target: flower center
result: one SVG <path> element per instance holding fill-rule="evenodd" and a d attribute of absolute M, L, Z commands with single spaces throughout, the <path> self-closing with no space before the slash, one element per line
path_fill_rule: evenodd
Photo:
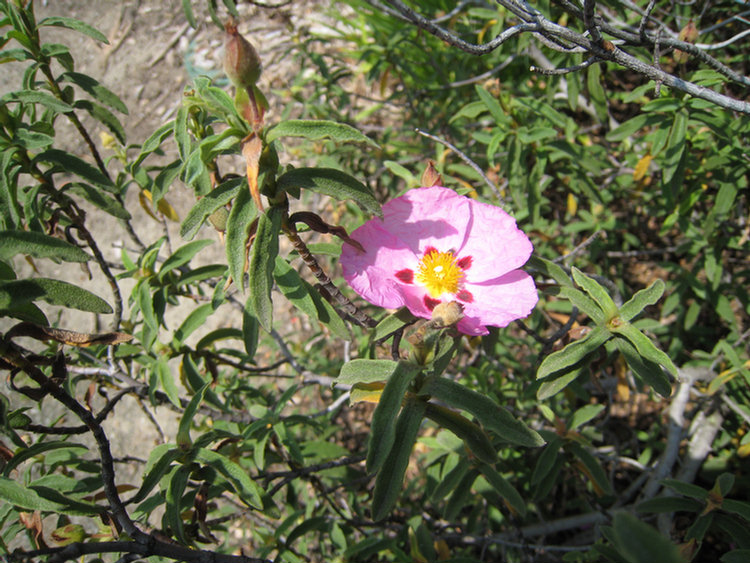
<path fill-rule="evenodd" d="M 414 280 L 424 286 L 431 297 L 438 298 L 445 293 L 456 294 L 459 289 L 459 285 L 463 278 L 464 272 L 457 262 L 452 252 L 440 252 L 433 248 L 427 250 L 419 263 Z"/>

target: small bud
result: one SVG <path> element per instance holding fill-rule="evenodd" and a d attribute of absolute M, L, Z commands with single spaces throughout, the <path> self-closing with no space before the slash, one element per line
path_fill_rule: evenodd
<path fill-rule="evenodd" d="M 440 174 L 435 167 L 433 160 L 428 160 L 426 168 L 422 175 L 421 180 L 421 186 L 425 187 L 442 186 L 442 178 Z"/>
<path fill-rule="evenodd" d="M 463 307 L 457 301 L 452 301 L 450 302 L 442 302 L 435 307 L 432 312 L 432 321 L 436 326 L 443 327 L 447 327 L 452 326 L 459 322 L 463 317 Z"/>
<path fill-rule="evenodd" d="M 88 535 L 82 525 L 74 524 L 69 524 L 54 530 L 51 534 L 51 538 L 57 545 L 62 546 L 68 545 L 74 543 L 82 542 Z"/>
<path fill-rule="evenodd" d="M 692 19 L 679 31 L 678 40 L 693 44 L 697 39 L 699 35 L 699 31 L 695 25 Z M 673 53 L 673 58 L 675 63 L 682 64 L 686 63 L 689 58 L 689 54 L 676 48 Z"/>
<path fill-rule="evenodd" d="M 262 67 L 259 55 L 251 43 L 238 33 L 235 21 L 231 19 L 225 23 L 225 50 L 223 66 L 226 74 L 237 88 L 250 88 L 256 84 L 261 74 Z"/>

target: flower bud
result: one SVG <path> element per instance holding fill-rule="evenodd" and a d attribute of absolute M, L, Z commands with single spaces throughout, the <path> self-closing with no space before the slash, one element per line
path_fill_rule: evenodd
<path fill-rule="evenodd" d="M 224 71 L 237 88 L 250 88 L 257 83 L 261 73 L 262 67 L 259 55 L 251 43 L 238 33 L 235 20 L 230 20 L 225 23 L 225 49 L 223 65 Z"/>

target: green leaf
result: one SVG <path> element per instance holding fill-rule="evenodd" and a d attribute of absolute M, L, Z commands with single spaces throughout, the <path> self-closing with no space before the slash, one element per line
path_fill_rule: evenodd
<path fill-rule="evenodd" d="M 589 404 L 576 410 L 571 418 L 570 422 L 567 425 L 568 430 L 573 430 L 590 421 L 594 418 L 606 408 L 606 406 L 601 404 Z"/>
<path fill-rule="evenodd" d="M 241 500 L 247 505 L 257 509 L 262 509 L 263 505 L 262 499 L 263 491 L 248 475 L 246 471 L 240 466 L 226 457 L 213 451 L 201 448 L 195 452 L 195 460 L 200 462 L 213 468 L 227 480 Z"/>
<path fill-rule="evenodd" d="M 113 198 L 107 195 L 101 190 L 82 182 L 74 182 L 66 185 L 66 190 L 70 193 L 78 195 L 100 209 L 113 216 L 119 219 L 126 220 L 132 219 L 130 213 L 124 208 L 122 204 Z"/>
<path fill-rule="evenodd" d="M 324 168 L 297 168 L 282 174 L 277 180 L 277 189 L 285 191 L 302 188 L 307 189 L 344 201 L 351 200 L 358 204 L 361 208 L 374 215 L 382 216 L 380 205 L 366 186 L 353 177 L 336 169 Z"/>
<path fill-rule="evenodd" d="M 230 274 L 236 286 L 240 291 L 244 291 L 245 283 L 244 271 L 248 253 L 247 244 L 250 237 L 250 228 L 258 213 L 257 209 L 253 203 L 249 190 L 238 186 L 239 191 L 233 204 L 226 223 L 226 253 Z"/>
<path fill-rule="evenodd" d="M 663 496 L 650 499 L 642 502 L 637 505 L 636 510 L 643 513 L 666 513 L 679 511 L 699 513 L 703 510 L 704 504 L 695 500 L 682 497 L 672 496 Z"/>
<path fill-rule="evenodd" d="M 526 515 L 526 504 L 521 496 L 515 488 L 492 467 L 484 463 L 479 463 L 478 468 L 489 484 L 512 506 L 514 510 L 522 516 Z"/>
<path fill-rule="evenodd" d="M 81 73 L 73 72 L 67 72 L 60 76 L 62 81 L 70 81 L 86 92 L 96 100 L 126 115 L 128 114 L 128 110 L 126 106 L 119 97 L 92 77 Z"/>
<path fill-rule="evenodd" d="M 77 175 L 86 181 L 94 185 L 115 194 L 117 190 L 112 181 L 97 168 L 77 157 L 69 153 L 56 149 L 49 149 L 36 156 L 34 160 L 34 165 L 43 162 L 50 163 L 61 167 L 56 172 L 72 173 Z"/>
<path fill-rule="evenodd" d="M 60 508 L 59 504 L 50 501 L 39 496 L 37 492 L 31 489 L 25 487 L 15 480 L 4 477 L 0 477 L 0 499 L 12 505 L 25 510 L 55 511 Z"/>
<path fill-rule="evenodd" d="M 597 459 L 587 450 L 577 442 L 570 442 L 567 447 L 583 464 L 588 471 L 588 475 L 596 485 L 602 495 L 612 495 L 613 491 L 606 474 Z"/>
<path fill-rule="evenodd" d="M 598 325 L 604 324 L 606 321 L 604 313 L 594 300 L 588 297 L 584 292 L 569 286 L 561 286 L 553 289 L 550 293 L 567 299 L 577 308 L 592 319 Z"/>
<path fill-rule="evenodd" d="M 562 286 L 572 287 L 572 283 L 569 275 L 561 266 L 551 261 L 532 254 L 527 263 L 528 267 L 539 272 L 544 275 L 553 279 Z"/>
<path fill-rule="evenodd" d="M 587 276 L 577 268 L 572 267 L 572 276 L 577 285 L 583 289 L 597 304 L 604 313 L 606 318 L 610 318 L 617 314 L 618 308 L 605 289 L 591 277 Z"/>
<path fill-rule="evenodd" d="M 311 140 L 329 139 L 339 142 L 357 142 L 367 144 L 378 149 L 377 143 L 353 127 L 346 124 L 323 120 L 292 120 L 284 120 L 267 131 L 265 141 L 269 144 L 282 137 L 302 137 Z"/>
<path fill-rule="evenodd" d="M 65 113 L 73 110 L 72 106 L 48 93 L 34 90 L 23 90 L 9 93 L 3 96 L 0 100 L 3 106 L 10 102 L 21 102 L 27 104 L 34 104 L 38 103 L 43 105 L 55 112 Z"/>
<path fill-rule="evenodd" d="M 79 99 L 75 101 L 74 105 L 76 109 L 82 109 L 86 111 L 95 119 L 107 127 L 111 133 L 115 136 L 120 143 L 124 145 L 126 142 L 126 133 L 124 128 L 119 119 L 111 112 L 103 106 L 88 100 Z"/>
<path fill-rule="evenodd" d="M 608 108 L 606 95 L 601 83 L 601 76 L 602 72 L 601 65 L 597 64 L 592 64 L 587 71 L 587 85 L 588 93 L 595 110 L 596 115 L 601 123 L 607 123 L 608 115 Z"/>
<path fill-rule="evenodd" d="M 180 410 L 182 407 L 179 396 L 179 390 L 176 383 L 169 365 L 166 358 L 161 357 L 153 366 L 160 384 L 162 388 L 172 404 Z"/>
<path fill-rule="evenodd" d="M 616 338 L 615 341 L 616 346 L 635 375 L 652 388 L 663 397 L 668 398 L 671 394 L 672 389 L 669 378 L 662 367 L 658 364 L 642 357 L 628 340 L 624 338 Z"/>
<path fill-rule="evenodd" d="M 674 120 L 670 129 L 665 152 L 662 158 L 663 176 L 663 181 L 665 185 L 670 185 L 675 179 L 673 190 L 674 194 L 681 190 L 681 179 L 684 173 L 684 158 L 687 148 L 686 137 L 688 122 L 688 115 L 687 110 L 682 109 L 674 113 Z"/>
<path fill-rule="evenodd" d="M 499 405 L 487 396 L 467 388 L 459 383 L 440 376 L 434 376 L 427 379 L 419 391 L 420 394 L 426 394 L 432 396 L 448 405 L 468 412 L 475 416 L 482 426 L 494 432 L 503 439 L 511 443 L 529 447 L 542 446 L 545 442 L 539 434 L 514 418 L 505 408 Z"/>
<path fill-rule="evenodd" d="M 389 380 L 393 374 L 399 371 L 405 371 L 408 364 L 384 359 L 380 360 L 370 359 L 354 359 L 344 364 L 337 379 L 337 384 L 353 385 L 359 383 L 370 383 Z"/>
<path fill-rule="evenodd" d="M 213 243 L 209 238 L 190 242 L 177 249 L 174 253 L 165 260 L 160 269 L 158 275 L 158 279 L 162 282 L 167 273 L 188 263 L 200 250 Z"/>
<path fill-rule="evenodd" d="M 476 424 L 460 414 L 452 410 L 436 404 L 428 402 L 426 407 L 425 416 L 440 426 L 450 431 L 463 441 L 466 447 L 480 460 L 486 463 L 494 463 L 497 459 L 497 453 L 488 435 Z"/>
<path fill-rule="evenodd" d="M 182 450 L 186 451 L 190 449 L 192 445 L 190 434 L 190 430 L 193 420 L 210 384 L 207 381 L 193 396 L 188 403 L 180 420 L 176 437 L 177 446 Z"/>
<path fill-rule="evenodd" d="M 372 520 L 379 521 L 388 515 L 395 504 L 403 484 L 403 480 L 412 450 L 416 440 L 419 428 L 423 419 L 426 406 L 425 402 L 417 398 L 408 398 L 395 424 L 393 445 L 388 454 L 387 460 L 382 463 L 382 468 L 376 478 L 372 502 Z"/>
<path fill-rule="evenodd" d="M 184 545 L 189 545 L 190 543 L 185 535 L 184 529 L 182 500 L 192 469 L 191 465 L 182 465 L 176 469 L 169 480 L 165 494 L 166 503 L 165 510 L 164 519 L 178 541 Z"/>
<path fill-rule="evenodd" d="M 437 501 L 441 500 L 449 493 L 454 490 L 461 480 L 465 477 L 471 466 L 471 462 L 468 457 L 461 457 L 453 468 L 448 471 L 436 487 L 431 496 L 432 500 Z"/>
<path fill-rule="evenodd" d="M 27 231 L 6 230 L 0 232 L 0 239 L 2 243 L 0 247 L 0 260 L 7 260 L 18 254 L 28 255 L 37 258 L 54 258 L 69 262 L 85 262 L 91 259 L 90 255 L 78 247 L 61 239 L 37 232 Z"/>
<path fill-rule="evenodd" d="M 567 371 L 556 372 L 554 376 L 543 381 L 542 382 L 537 391 L 537 399 L 544 400 L 555 395 L 569 384 L 580 376 L 583 372 L 582 368 L 578 366 L 574 366 L 566 370 Z"/>
<path fill-rule="evenodd" d="M 475 90 L 478 96 L 495 121 L 499 125 L 505 125 L 509 120 L 500 104 L 493 95 L 488 92 L 485 88 L 477 84 L 475 86 Z"/>
<path fill-rule="evenodd" d="M 112 308 L 107 302 L 90 292 L 70 283 L 46 278 L 33 278 L 35 279 L 17 280 L 6 282 L 0 282 L 0 309 L 4 309 L 21 303 L 41 300 L 54 305 L 58 305 L 83 311 L 102 314 L 109 314 L 113 312 Z"/>
<path fill-rule="evenodd" d="M 620 308 L 619 315 L 625 321 L 629 321 L 644 310 L 648 306 L 655 304 L 660 299 L 664 292 L 665 286 L 663 280 L 657 279 L 646 288 L 639 291 Z"/>
<path fill-rule="evenodd" d="M 252 306 L 249 297 L 243 309 L 242 317 L 243 321 L 242 326 L 243 341 L 246 353 L 250 359 L 254 358 L 257 349 L 260 325 L 257 319 L 250 309 Z"/>
<path fill-rule="evenodd" d="M 259 218 L 256 236 L 251 249 L 249 261 L 249 299 L 252 304 L 252 311 L 262 326 L 267 332 L 271 332 L 273 311 L 271 296 L 273 285 L 273 271 L 279 248 L 279 232 L 282 216 L 282 209 L 272 207 L 265 214 L 261 214 Z"/>
<path fill-rule="evenodd" d="M 105 44 L 110 44 L 106 36 L 89 24 L 73 18 L 58 16 L 51 16 L 40 20 L 37 24 L 38 27 L 49 26 L 61 27 L 77 31 Z"/>
<path fill-rule="evenodd" d="M 129 501 L 129 503 L 139 503 L 145 499 L 162 478 L 171 469 L 171 464 L 181 456 L 182 452 L 172 444 L 162 444 L 155 447 L 150 453 L 148 462 L 145 468 L 143 480 L 140 488 L 134 496 Z"/>
<path fill-rule="evenodd" d="M 555 467 L 559 454 L 560 449 L 562 445 L 562 441 L 558 438 L 553 438 L 546 446 L 539 457 L 531 477 L 531 484 L 536 485 L 545 480 L 554 479 L 555 476 L 549 475 Z"/>
<path fill-rule="evenodd" d="M 85 445 L 72 442 L 58 441 L 42 442 L 31 445 L 27 448 L 17 450 L 12 457 L 6 464 L 3 469 L 3 475 L 7 477 L 18 467 L 25 461 L 49 451 L 64 449 L 72 450 L 75 449 L 89 450 Z M 77 452 L 79 455 L 81 452 Z"/>
<path fill-rule="evenodd" d="M 205 303 L 192 310 L 190 314 L 186 318 L 174 333 L 174 337 L 179 347 L 184 343 L 185 339 L 189 336 L 196 330 L 205 324 L 206 319 L 215 311 L 210 303 Z"/>
<path fill-rule="evenodd" d="M 170 121 L 162 125 L 147 138 L 141 147 L 141 152 L 133 164 L 134 167 L 138 167 L 147 156 L 157 151 L 165 139 L 172 134 L 174 127 L 174 121 Z"/>
<path fill-rule="evenodd" d="M 189 240 L 193 238 L 207 218 L 213 213 L 227 204 L 237 196 L 245 182 L 244 178 L 234 178 L 222 184 L 198 201 L 189 212 L 181 225 L 180 234 L 184 239 Z"/>
<path fill-rule="evenodd" d="M 387 338 L 397 331 L 410 324 L 414 323 L 417 319 L 406 307 L 402 307 L 394 313 L 387 316 L 376 325 L 372 333 L 371 338 L 375 342 L 383 340 Z"/>
<path fill-rule="evenodd" d="M 726 553 L 720 557 L 721 563 L 747 563 L 750 559 L 750 549 L 736 549 Z"/>
<path fill-rule="evenodd" d="M 662 366 L 676 377 L 679 375 L 676 367 L 668 356 L 662 351 L 657 348 L 652 341 L 631 324 L 626 322 L 623 322 L 611 327 L 612 332 L 622 336 L 628 340 L 636 349 L 640 355 L 644 358 Z"/>
<path fill-rule="evenodd" d="M 614 533 L 617 543 L 617 547 L 630 563 L 653 563 L 657 561 L 661 563 L 684 563 L 684 559 L 680 556 L 677 546 L 649 525 L 642 522 L 635 517 L 625 512 L 619 512 L 614 516 L 613 523 Z"/>
<path fill-rule="evenodd" d="M 285 259 L 277 256 L 274 272 L 274 277 L 277 287 L 292 304 L 305 314 L 312 319 L 316 319 L 330 328 L 339 338 L 348 338 L 349 334 L 345 324 L 330 304 L 328 308 L 324 307 L 327 303 L 313 286 L 301 278 L 298 272 L 288 264 Z"/>
<path fill-rule="evenodd" d="M 551 354 L 544 358 L 537 372 L 536 379 L 542 379 L 558 372 L 571 369 L 589 355 L 601 347 L 611 336 L 608 330 L 600 326 L 596 326 L 583 338 L 575 341 L 569 344 L 564 348 Z"/>
<path fill-rule="evenodd" d="M 409 385 L 419 371 L 419 367 L 399 360 L 391 373 L 387 381 L 373 414 L 371 425 L 366 463 L 368 472 L 373 473 L 381 469 L 387 458 L 396 440 L 396 431 L 395 424 L 396 418 Z M 383 369 L 388 364 L 383 363 Z M 358 367 L 362 367 L 360 363 Z"/>

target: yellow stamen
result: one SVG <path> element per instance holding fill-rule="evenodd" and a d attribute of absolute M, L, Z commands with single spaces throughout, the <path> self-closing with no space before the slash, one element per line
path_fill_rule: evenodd
<path fill-rule="evenodd" d="M 462 280 L 464 275 L 463 271 L 456 263 L 455 257 L 451 251 L 445 252 L 440 252 L 434 249 L 425 254 L 419 263 L 415 276 L 415 281 L 424 286 L 431 297 L 437 299 L 446 293 L 453 294 L 457 293 L 459 289 L 459 285 Z"/>

